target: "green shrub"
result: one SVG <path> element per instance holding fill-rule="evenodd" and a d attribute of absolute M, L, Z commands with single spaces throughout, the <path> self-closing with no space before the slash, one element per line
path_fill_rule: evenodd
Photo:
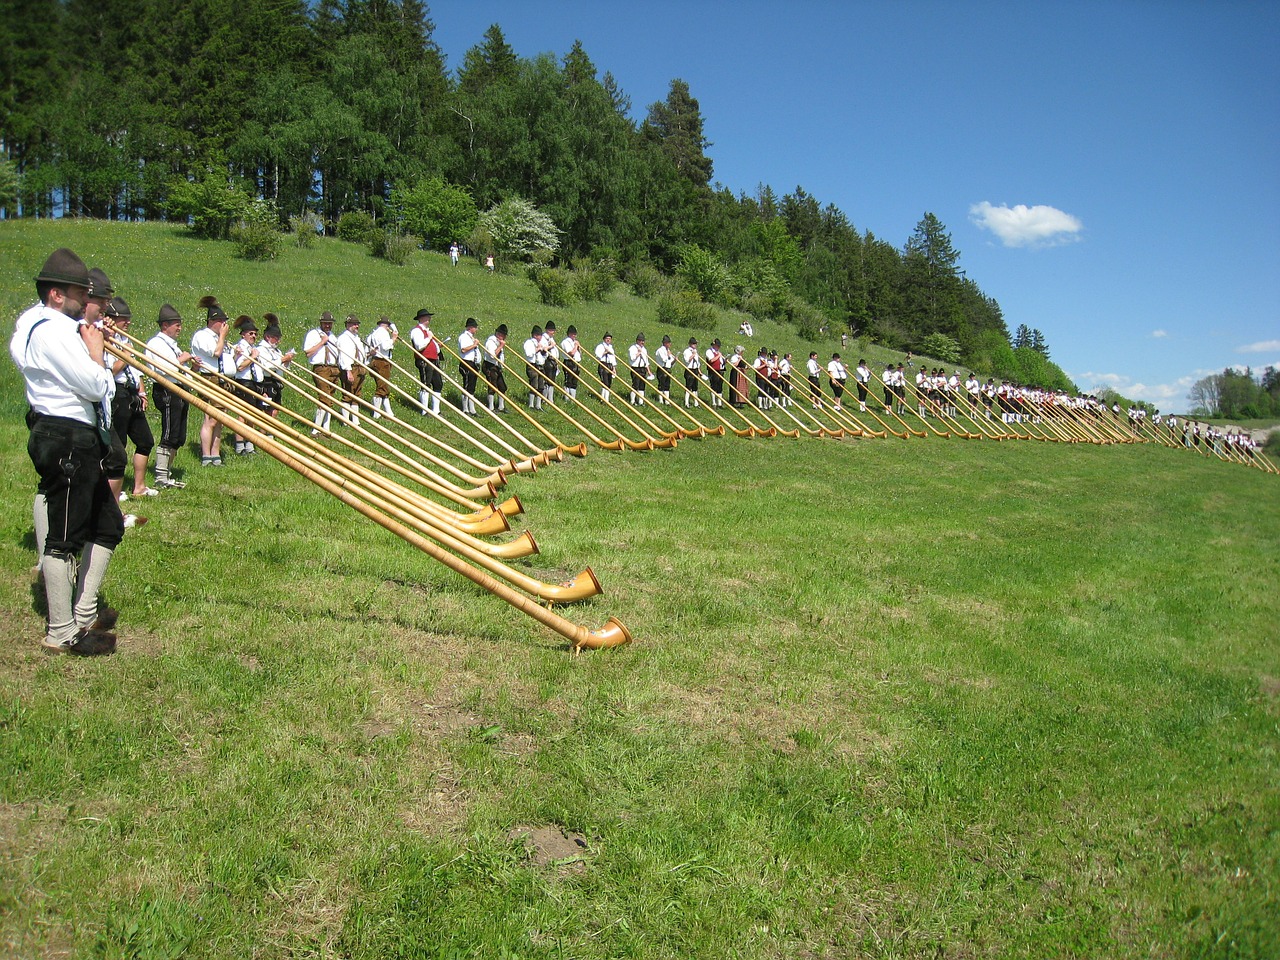
<path fill-rule="evenodd" d="M 715 310 L 711 305 L 702 300 L 695 291 L 686 289 L 669 289 L 658 296 L 657 304 L 657 316 L 660 323 L 704 330 L 713 329 L 715 324 Z"/>
<path fill-rule="evenodd" d="M 278 228 L 278 218 L 273 202 L 259 199 L 251 202 L 240 220 L 230 228 L 230 238 L 234 245 L 236 256 L 249 260 L 274 260 L 279 253 L 282 236 Z"/>
<path fill-rule="evenodd" d="M 651 264 L 642 262 L 634 264 L 627 270 L 625 278 L 631 287 L 636 296 L 646 299 L 651 299 L 656 296 L 666 283 L 666 279 L 660 271 Z"/>
<path fill-rule="evenodd" d="M 314 246 L 323 228 L 323 220 L 313 212 L 309 211 L 301 215 L 289 217 L 290 230 L 294 234 L 296 247 L 309 249 Z"/>
<path fill-rule="evenodd" d="M 442 251 L 447 250 L 451 242 L 467 236 L 475 227 L 479 213 L 468 189 L 448 183 L 440 177 L 430 177 L 411 185 L 401 185 L 391 191 L 389 211 L 400 229 L 420 237 L 433 248 Z"/>
<path fill-rule="evenodd" d="M 935 358 L 949 364 L 959 363 L 961 359 L 961 346 L 955 339 L 946 334 L 939 332 L 933 332 L 921 339 L 917 345 L 917 351 L 922 355 Z"/>
<path fill-rule="evenodd" d="M 372 255 L 384 259 L 397 266 L 405 265 L 414 251 L 418 250 L 419 242 L 416 237 L 393 232 L 374 227 L 369 235 L 368 244 Z"/>
<path fill-rule="evenodd" d="M 548 306 L 565 307 L 573 303 L 577 298 L 575 280 L 575 276 L 565 269 L 534 265 L 528 269 L 530 278 L 539 291 L 541 301 Z"/>
<path fill-rule="evenodd" d="M 709 303 L 720 303 L 727 306 L 732 294 L 732 277 L 727 267 L 715 254 L 695 244 L 690 244 L 683 247 L 680 252 L 680 262 L 676 268 L 676 276 L 688 286 L 698 291 L 702 298 Z"/>
<path fill-rule="evenodd" d="M 578 300 L 604 302 L 616 283 L 615 263 L 608 259 L 594 260 L 581 259 L 574 262 L 572 274 L 573 293 Z"/>
<path fill-rule="evenodd" d="M 340 216 L 336 228 L 336 234 L 340 240 L 362 244 L 369 244 L 376 229 L 372 215 L 362 211 L 348 211 Z"/>
<path fill-rule="evenodd" d="M 250 216 L 254 199 L 245 183 L 228 178 L 225 173 L 209 170 L 198 180 L 176 179 L 170 183 L 165 208 L 168 215 L 176 219 L 189 220 L 194 235 L 207 239 L 228 239 L 234 225 Z"/>

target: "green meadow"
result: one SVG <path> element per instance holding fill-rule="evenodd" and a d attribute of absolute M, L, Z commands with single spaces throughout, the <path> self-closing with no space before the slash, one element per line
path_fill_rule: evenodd
<path fill-rule="evenodd" d="M 0 956 L 91 958 L 673 958 L 1276 957 L 1280 937 L 1280 476 L 1164 447 L 916 439 L 684 439 L 672 451 L 591 453 L 510 478 L 540 553 L 511 565 L 549 582 L 592 567 L 605 593 L 556 612 L 594 628 L 616 615 L 636 642 L 575 656 L 562 638 L 440 565 L 263 454 L 204 471 L 189 447 L 178 457 L 189 486 L 136 506 L 151 522 L 128 533 L 113 562 L 105 598 L 121 610 L 119 653 L 88 661 L 42 654 L 43 593 L 36 587 L 22 380 L 6 358 L 0 381 Z M 620 286 L 605 303 L 548 309 L 528 281 L 422 252 L 400 269 L 332 239 L 261 265 L 232 259 L 229 244 L 194 241 L 172 225 L 0 221 L 0 327 L 6 347 L 44 256 L 65 244 L 108 272 L 147 337 L 161 302 L 171 301 L 197 330 L 199 296 L 214 292 L 230 314 L 277 312 L 294 346 L 321 311 L 391 316 L 406 333 L 419 306 L 432 309 L 443 332 L 507 322 L 515 346 L 535 323 L 577 324 L 589 348 L 606 328 L 624 345 L 643 329 L 652 350 L 663 332 L 650 304 Z M 783 327 L 757 323 L 755 342 L 806 357 L 810 346 Z M 738 318 L 724 314 L 710 335 L 734 344 Z M 549 413 L 545 421 L 568 442 L 581 436 Z"/>

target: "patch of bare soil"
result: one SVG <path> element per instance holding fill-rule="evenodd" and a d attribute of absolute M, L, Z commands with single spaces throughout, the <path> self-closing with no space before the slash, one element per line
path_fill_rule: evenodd
<path fill-rule="evenodd" d="M 584 835 L 569 831 L 560 825 L 552 824 L 542 826 L 520 825 L 512 828 L 508 835 L 510 839 L 522 839 L 531 861 L 540 868 L 550 867 L 566 873 L 580 873 L 585 872 L 589 848 Z"/>

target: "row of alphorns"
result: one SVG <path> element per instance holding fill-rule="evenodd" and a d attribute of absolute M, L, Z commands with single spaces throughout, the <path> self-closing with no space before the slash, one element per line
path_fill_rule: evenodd
<path fill-rule="evenodd" d="M 1153 443 L 1171 447 L 1184 446 L 1144 420 L 1131 421 L 1079 397 L 1048 391 L 948 395 L 915 389 L 900 380 L 892 385 L 869 369 L 866 380 L 846 391 L 849 382 L 811 377 L 793 384 L 788 377 L 751 391 L 749 366 L 723 372 L 723 399 L 704 378 L 701 366 L 691 369 L 677 353 L 677 361 L 667 372 L 683 402 L 672 401 L 669 390 L 657 390 L 658 403 L 644 403 L 645 383 L 651 383 L 648 371 L 623 370 L 622 376 L 632 374 L 630 403 L 613 393 L 597 364 L 580 362 L 572 372 L 579 387 L 567 391 L 542 373 L 536 386 L 520 374 L 518 366 L 503 364 L 504 378 L 515 386 L 511 392 L 534 391 L 591 443 L 608 450 L 670 449 L 682 438 L 732 433 L 740 437 L 928 437 L 1102 444 Z M 1188 448 L 1210 457 L 1280 474 L 1280 469 L 1259 449 L 1207 444 Z M 524 409 L 512 403 L 512 409 L 540 429 L 546 429 Z M 462 370 L 466 365 L 447 342 L 441 345 Z M 581 388 L 595 403 L 589 407 L 577 395 Z M 463 382 L 446 377 L 463 395 Z M 609 411 L 614 419 L 602 418 L 600 407 Z M 489 382 L 490 395 L 499 391 Z M 505 407 L 506 392 L 498 394 Z M 400 391 L 413 406 L 412 396 Z M 704 387 L 711 399 L 703 400 Z"/>
<path fill-rule="evenodd" d="M 479 406 L 485 417 L 464 418 L 461 426 L 421 402 L 415 375 L 393 361 L 389 378 L 370 371 L 373 379 L 451 437 L 445 439 L 409 420 L 394 417 L 390 403 L 379 409 L 340 387 L 337 399 L 346 407 L 372 415 L 337 421 L 352 431 L 324 428 L 322 438 L 307 435 L 313 423 L 284 404 L 246 396 L 243 382 L 226 379 L 220 387 L 183 369 L 161 369 L 147 363 L 136 341 L 122 344 L 119 354 L 144 373 L 357 510 L 570 640 L 575 650 L 619 645 L 632 637 L 616 617 L 594 631 L 561 618 L 548 607 L 601 593 L 600 583 L 589 569 L 563 585 L 544 584 L 513 569 L 504 561 L 537 552 L 536 544 L 527 532 L 506 544 L 483 544 L 477 538 L 510 529 L 505 519 L 524 510 L 517 497 L 496 505 L 493 501 L 511 474 L 532 472 L 568 454 L 585 457 L 588 443 L 564 441 L 503 391 L 500 403 L 550 445 L 534 440 L 498 411 Z M 753 400 L 739 387 L 733 404 L 703 402 L 697 372 L 687 369 L 685 404 L 623 405 L 586 364 L 578 364 L 577 380 L 598 405 L 593 409 L 577 397 L 578 390 L 552 389 L 545 403 L 590 442 L 606 451 L 672 449 L 681 438 L 733 435 L 741 437 L 923 437 L 928 436 L 1098 443 L 1166 442 L 1160 435 L 1052 403 L 997 419 L 987 411 L 939 403 L 922 394 L 926 417 L 916 417 L 902 404 L 864 400 L 856 414 L 822 386 L 807 382 L 807 401 L 795 402 L 787 394 Z M 315 406 L 332 405 L 315 378 L 284 368 L 273 371 L 290 393 Z M 458 365 L 460 377 L 443 376 L 463 396 L 466 365 L 447 342 L 441 345 Z M 514 391 L 535 389 L 516 366 L 506 366 Z M 1271 472 L 1280 472 L 1262 455 L 1248 461 Z M 349 457 L 326 446 L 317 439 L 333 440 Z M 1244 458 L 1205 449 L 1225 461 Z M 361 466 L 353 456 L 372 463 L 385 473 Z M 468 508 L 461 513 L 431 498 Z"/>
<path fill-rule="evenodd" d="M 200 375 L 179 364 L 148 359 L 143 343 L 118 330 L 106 349 L 150 379 L 366 517 L 570 641 L 573 650 L 610 648 L 631 641 L 632 635 L 622 622 L 613 616 L 595 631 L 559 615 L 553 608 L 601 594 L 601 583 L 589 567 L 563 584 L 545 583 L 515 568 L 508 561 L 538 553 L 538 546 L 528 530 L 502 543 L 488 539 L 511 530 L 509 519 L 525 509 L 516 495 L 496 503 L 497 491 L 512 473 L 534 470 L 569 453 L 584 454 L 585 448 L 539 445 L 513 430 L 523 449 L 491 432 L 490 437 L 511 454 L 504 456 L 464 431 L 480 455 L 473 455 L 405 421 L 367 418 L 347 432 L 326 429 L 321 437 L 311 436 L 311 422 L 285 403 L 267 404 L 231 377 Z M 327 402 L 309 379 L 284 368 L 285 386 L 309 403 Z M 361 399 L 348 395 L 347 401 L 370 410 Z M 459 463 L 469 464 L 476 473 L 468 473 Z M 333 440 L 335 449 L 320 440 Z"/>

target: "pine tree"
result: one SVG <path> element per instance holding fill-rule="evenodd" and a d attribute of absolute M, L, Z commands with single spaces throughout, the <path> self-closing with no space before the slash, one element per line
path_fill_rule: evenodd
<path fill-rule="evenodd" d="M 703 134 L 703 122 L 698 101 L 691 96 L 688 84 L 679 78 L 671 82 L 667 100 L 652 104 L 642 129 L 661 143 L 665 153 L 669 156 L 682 176 L 697 188 L 707 189 L 712 173 L 712 161 L 704 153 L 711 145 Z"/>

